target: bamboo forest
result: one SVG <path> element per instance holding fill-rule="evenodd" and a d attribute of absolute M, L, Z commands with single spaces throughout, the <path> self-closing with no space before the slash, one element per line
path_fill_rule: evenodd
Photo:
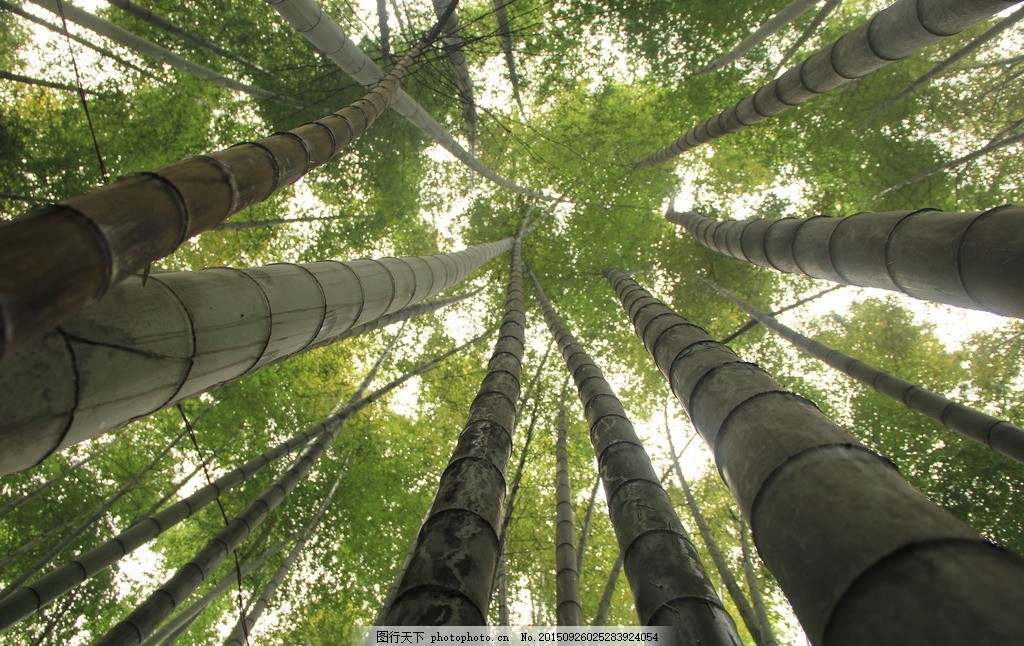
<path fill-rule="evenodd" d="M 1022 645 L 1024 637 L 1024 371 L 1024 10 L 1019 0 L 207 0 L 0 0 L 0 644 L 347 644 L 355 626 L 668 626 L 677 645 Z"/>

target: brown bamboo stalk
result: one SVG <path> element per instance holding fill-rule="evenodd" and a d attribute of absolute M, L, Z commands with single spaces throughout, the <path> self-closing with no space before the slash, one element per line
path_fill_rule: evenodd
<path fill-rule="evenodd" d="M 182 160 L 152 171 L 127 176 L 110 185 L 52 204 L 32 209 L 16 220 L 0 224 L 0 359 L 67 319 L 73 313 L 102 296 L 113 286 L 177 249 L 184 241 L 223 222 L 232 214 L 263 200 L 327 162 L 363 134 L 392 101 L 403 77 L 424 47 L 423 42 L 411 49 L 387 76 L 361 98 L 341 110 L 291 130 L 198 157 Z"/>

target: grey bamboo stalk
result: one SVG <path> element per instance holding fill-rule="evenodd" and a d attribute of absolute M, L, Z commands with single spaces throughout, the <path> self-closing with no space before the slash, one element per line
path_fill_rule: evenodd
<path fill-rule="evenodd" d="M 626 574 L 632 588 L 637 612 L 641 625 L 673 626 L 678 643 L 739 646 L 741 642 L 735 628 L 701 564 L 697 553 L 679 520 L 650 460 L 621 404 L 595 363 L 564 325 L 544 294 L 536 277 L 531 275 L 536 296 L 551 334 L 555 339 L 579 391 L 603 482 L 610 515 L 624 559 Z"/>
<path fill-rule="evenodd" d="M 740 517 L 739 524 L 740 539 L 744 573 L 754 613 L 757 619 L 758 629 L 764 641 L 765 646 L 777 646 L 778 642 L 775 637 L 771 622 L 768 618 L 759 582 L 754 570 L 753 557 L 749 548 L 748 529 L 745 521 Z"/>
<path fill-rule="evenodd" d="M 158 79 L 156 75 L 149 71 L 137 66 L 106 48 L 97 46 L 81 36 L 71 33 L 66 33 L 61 27 L 40 18 L 24 10 L 21 6 L 13 4 L 5 0 L 0 0 L 0 8 L 28 20 L 62 36 L 66 36 L 84 46 L 121 65 L 138 73 L 147 78 Z M 37 200 L 28 200 L 34 202 Z"/>
<path fill-rule="evenodd" d="M 786 390 L 755 365 L 741 361 L 734 353 L 661 303 L 621 271 L 605 272 L 643 342 L 714 455 L 719 469 L 751 526 L 759 553 L 780 584 L 811 641 L 824 646 L 993 643 L 1015 643 L 1024 638 L 1024 560 L 982 539 L 976 532 L 914 490 L 885 459 L 866 448 L 823 415 L 812 403 Z"/>
<path fill-rule="evenodd" d="M 773 313 L 775 315 L 785 312 L 817 299 L 831 292 L 844 287 L 843 285 L 835 285 L 798 300 L 786 306 L 780 308 Z M 748 322 L 726 337 L 721 340 L 722 344 L 727 344 L 758 325 L 757 319 L 751 318 Z"/>
<path fill-rule="evenodd" d="M 289 131 L 125 177 L 112 184 L 29 211 L 19 218 L 0 224 L 0 359 L 62 322 L 73 313 L 97 299 L 153 261 L 170 254 L 186 240 L 217 225 L 236 212 L 261 201 L 330 160 L 367 130 L 393 99 L 401 81 L 424 45 L 415 46 L 375 88 L 347 107 Z M 142 202 L 148 206 L 144 213 L 135 207 Z"/>
<path fill-rule="evenodd" d="M 11 501 L 0 510 L 0 518 L 4 517 L 14 509 L 27 503 L 61 482 L 89 462 L 101 456 L 111 448 L 113 441 L 105 444 L 74 463 L 67 466 L 59 473 L 18 498 Z"/>
<path fill-rule="evenodd" d="M 731 569 L 717 543 L 681 468 L 668 423 L 668 406 L 664 412 L 665 420 L 664 429 L 669 445 L 673 469 L 682 489 L 687 506 L 693 518 L 707 550 L 719 574 L 720 578 L 748 631 L 758 646 L 767 646 L 760 632 L 757 620 L 749 602 L 732 573 Z"/>
<path fill-rule="evenodd" d="M 299 104 L 278 94 L 228 78 L 211 69 L 192 62 L 158 45 L 131 33 L 102 18 L 61 0 L 28 0 L 34 4 L 56 15 L 60 16 L 140 54 L 152 58 L 205 81 L 261 99 L 278 100 L 297 108 L 302 108 Z"/>
<path fill-rule="evenodd" d="M 709 280 L 703 279 L 706 284 L 801 351 L 818 359 L 853 379 L 960 434 L 982 444 L 1024 465 L 1024 430 L 1010 423 L 954 401 L 914 383 L 907 381 L 805 336 L 782 324 L 774 317 L 759 310 L 749 303 Z"/>
<path fill-rule="evenodd" d="M 635 166 L 657 164 L 673 158 L 699 145 L 757 123 L 866 75 L 894 61 L 902 58 L 1014 5 L 1020 0 L 897 0 L 893 4 L 876 14 L 869 20 L 750 95 L 733 106 L 692 129 L 659 151 L 645 156 L 636 162 Z"/>
<path fill-rule="evenodd" d="M 961 60 L 973 53 L 1005 32 L 1024 19 L 1024 6 L 1013 13 L 999 21 L 983 33 L 942 61 L 934 66 L 907 86 L 888 98 L 874 110 L 876 114 L 880 112 L 938 76 Z"/>
<path fill-rule="evenodd" d="M 80 88 L 69 85 L 26 76 L 8 71 L 0 70 L 0 79 L 2 79 L 35 86 L 62 90 L 77 93 Z M 96 95 L 94 91 L 82 88 L 81 91 L 87 95 Z"/>
<path fill-rule="evenodd" d="M 599 472 L 595 477 L 594 483 L 591 490 L 583 520 L 577 541 L 577 572 L 584 573 L 584 558 L 591 525 L 591 520 L 596 504 L 596 497 L 602 481 Z"/>
<path fill-rule="evenodd" d="M 258 65 L 221 47 L 215 43 L 191 32 L 162 16 L 155 13 L 150 9 L 141 6 L 129 0 L 107 0 L 107 2 L 129 13 L 168 33 L 206 49 L 222 57 L 244 66 L 260 74 L 272 76 L 272 73 Z"/>
<path fill-rule="evenodd" d="M 961 166 L 995 151 L 1020 143 L 1024 140 L 1024 132 L 990 142 L 984 146 L 967 154 L 906 178 L 874 195 L 872 199 L 877 200 L 886 194 L 940 173 Z"/>
<path fill-rule="evenodd" d="M 470 408 L 469 417 L 446 469 L 442 475 L 428 519 L 421 528 L 413 555 L 398 587 L 397 595 L 385 614 L 384 625 L 485 625 L 500 548 L 499 541 L 502 506 L 505 495 L 505 479 L 511 451 L 520 387 L 521 360 L 523 352 L 525 322 L 520 243 L 518 236 L 513 246 L 504 315 L 497 342 L 479 391 Z"/>
<path fill-rule="evenodd" d="M 620 551 L 614 563 L 610 572 L 601 598 L 599 602 L 598 609 L 591 623 L 592 626 L 602 626 L 607 625 L 608 617 L 610 610 L 612 600 L 623 565 L 624 560 L 622 551 Z"/>
<path fill-rule="evenodd" d="M 715 221 L 693 213 L 668 213 L 668 220 L 686 228 L 700 244 L 720 253 L 766 267 L 839 283 L 897 291 L 915 298 L 1024 318 L 1024 282 L 1017 278 L 1024 274 L 1024 256 L 1018 251 L 1024 247 L 1024 207 L 1004 206 L 981 212 L 945 213 L 931 210 L 861 213 L 842 218 L 820 216 L 804 219 L 786 218 L 777 220 Z"/>
<path fill-rule="evenodd" d="M 237 230 L 263 228 L 267 228 L 280 225 L 287 225 L 301 223 L 331 221 L 343 219 L 349 219 L 353 217 L 350 213 L 327 216 L 311 216 L 291 218 L 279 218 L 251 221 L 230 221 L 224 222 L 212 228 L 212 231 Z"/>
<path fill-rule="evenodd" d="M 392 343 L 381 355 L 343 409 L 331 415 L 317 425 L 321 430 L 290 467 L 270 485 L 261 491 L 243 511 L 236 516 L 166 582 L 151 594 L 124 619 L 107 632 L 96 644 L 103 646 L 139 644 L 158 627 L 160 623 L 210 576 L 218 565 L 226 559 L 288 496 L 307 476 L 333 442 L 344 423 L 359 410 L 376 400 L 364 395 L 371 379 L 393 347 Z"/>
<path fill-rule="evenodd" d="M 169 619 L 160 629 L 156 631 L 144 642 L 146 646 L 156 646 L 167 643 L 173 643 L 174 637 L 181 634 L 221 595 L 237 583 L 238 575 L 235 570 L 228 573 L 213 587 L 197 600 Z M 286 541 L 279 541 L 255 559 L 242 564 L 240 570 L 243 578 L 258 568 L 284 548 Z"/>
<path fill-rule="evenodd" d="M 514 55 L 513 44 L 508 13 L 505 0 L 492 0 L 492 4 L 497 23 L 499 36 L 502 50 L 509 76 L 509 81 L 515 101 L 521 113 L 524 111 L 520 90 L 520 82 Z"/>
<path fill-rule="evenodd" d="M 576 534 L 572 501 L 572 495 L 568 469 L 567 435 L 568 427 L 565 408 L 565 386 L 561 394 L 557 419 L 556 462 L 556 619 L 558 626 L 582 626 L 582 610 L 579 591 L 579 572 L 576 568 L 577 556 L 575 541 Z"/>
<path fill-rule="evenodd" d="M 462 108 L 469 150 L 469 154 L 475 156 L 475 151 L 477 136 L 477 119 L 472 82 L 470 76 L 464 49 L 465 42 L 459 22 L 457 12 L 452 12 L 443 26 L 442 31 L 442 38 L 446 45 L 445 50 L 453 71 L 453 78 Z M 436 16 L 440 20 L 450 4 L 450 0 L 432 0 Z"/>
<path fill-rule="evenodd" d="M 383 76 L 383 71 L 369 58 L 358 47 L 324 11 L 314 0 L 267 0 L 271 5 L 287 20 L 319 51 L 330 58 L 344 71 L 365 86 L 371 85 Z M 399 89 L 392 108 L 468 167 L 490 181 L 506 189 L 535 199 L 552 200 L 556 198 L 522 187 L 499 175 L 470 154 L 432 117 L 426 113 L 418 103 L 403 91 Z"/>
<path fill-rule="evenodd" d="M 760 44 L 785 27 L 794 20 L 813 7 L 820 0 L 793 0 L 781 10 L 767 20 L 729 51 L 708 65 L 698 70 L 694 74 L 702 74 L 716 71 L 726 68 L 742 58 L 752 49 Z"/>
<path fill-rule="evenodd" d="M 169 441 L 146 465 L 123 484 L 111 495 L 106 497 L 101 504 L 84 518 L 59 541 L 40 557 L 20 575 L 12 579 L 0 592 L 0 604 L 4 601 L 57 557 L 66 548 L 83 534 L 88 527 L 99 521 L 118 501 L 137 487 L 157 466 L 187 435 L 189 429 L 185 428 Z"/>
<path fill-rule="evenodd" d="M 103 299 L 0 364 L 0 408 L 11 412 L 0 421 L 0 472 L 7 473 L 32 466 L 55 451 L 97 435 L 221 383 L 231 381 L 282 358 L 301 352 L 432 296 L 464 279 L 470 272 L 511 247 L 511 238 L 445 255 L 342 262 L 328 261 L 301 265 L 281 264 L 243 270 L 225 268 L 151 275 L 144 288 L 142 277 L 133 277 L 114 288 Z"/>
<path fill-rule="evenodd" d="M 18 621 L 35 613 L 59 597 L 182 521 L 190 517 L 228 491 L 272 463 L 317 437 L 321 430 L 320 426 L 316 426 L 298 434 L 218 478 L 175 504 L 135 523 L 109 540 L 86 552 L 29 585 L 23 587 L 0 600 L 0 633 Z"/>
<path fill-rule="evenodd" d="M 842 0 L 827 0 L 823 6 L 799 36 L 788 49 L 784 52 L 782 57 L 779 61 L 772 69 L 767 76 L 770 81 L 777 76 L 779 72 L 810 38 L 832 12 L 841 4 Z"/>
<path fill-rule="evenodd" d="M 344 467 L 339 472 L 330 489 L 321 502 L 312 519 L 303 529 L 292 548 L 264 587 L 258 600 L 254 602 L 246 614 L 225 641 L 225 645 L 232 645 L 245 646 L 248 641 L 248 637 L 256 623 L 269 605 L 278 589 L 304 549 L 309 538 L 319 525 L 331 503 L 345 472 Z"/>
<path fill-rule="evenodd" d="M 391 60 L 392 56 L 390 43 L 391 39 L 391 30 L 388 21 L 388 16 L 386 0 L 377 0 L 376 4 L 380 38 L 380 43 L 381 51 L 384 60 Z"/>
<path fill-rule="evenodd" d="M 497 568 L 497 575 L 498 617 L 498 625 L 507 626 L 510 624 L 510 617 L 508 593 L 507 560 L 503 545 L 502 550 L 499 555 L 499 560 Z"/>

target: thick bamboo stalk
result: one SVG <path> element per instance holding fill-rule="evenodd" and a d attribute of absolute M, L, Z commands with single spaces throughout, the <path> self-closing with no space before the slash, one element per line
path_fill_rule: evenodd
<path fill-rule="evenodd" d="M 582 609 L 579 590 L 579 572 L 576 568 L 577 558 L 575 539 L 576 534 L 572 501 L 572 495 L 568 469 L 567 432 L 568 428 L 565 410 L 565 389 L 563 387 L 556 424 L 557 428 L 556 455 L 556 619 L 558 626 L 582 626 Z"/>
<path fill-rule="evenodd" d="M 469 417 L 446 469 L 441 477 L 433 504 L 418 536 L 416 548 L 399 584 L 394 600 L 384 615 L 384 625 L 485 625 L 500 549 L 501 512 L 506 492 L 506 473 L 511 451 L 520 387 L 521 363 L 525 322 L 520 243 L 518 236 L 513 246 L 503 323 L 485 376 L 470 408 Z"/>
<path fill-rule="evenodd" d="M 732 49 L 708 65 L 698 70 L 695 74 L 701 74 L 721 70 L 739 60 L 752 49 L 760 44 L 785 27 L 816 4 L 820 0 L 792 0 L 784 8 L 760 25 Z"/>
<path fill-rule="evenodd" d="M 1024 640 L 1024 561 L 979 537 L 976 532 L 914 490 L 885 459 L 870 451 L 828 419 L 812 403 L 784 389 L 757 366 L 745 362 L 656 299 L 624 273 L 610 270 L 606 273 L 640 337 L 708 446 L 712 447 L 717 465 L 751 526 L 758 551 L 787 596 L 811 641 L 819 645 L 1010 644 Z"/>
<path fill-rule="evenodd" d="M 665 434 L 669 444 L 673 469 L 683 492 L 686 503 L 720 578 L 750 635 L 758 646 L 766 646 L 759 629 L 757 619 L 746 596 L 740 587 L 717 543 L 683 472 L 674 445 L 668 423 L 668 409 L 666 405 L 665 414 Z"/>
<path fill-rule="evenodd" d="M 383 77 L 383 71 L 367 56 L 359 48 L 323 10 L 314 0 L 267 0 L 270 4 L 304 36 L 315 48 L 333 61 L 345 72 L 365 86 L 371 85 Z M 522 187 L 499 175 L 465 150 L 450 134 L 413 99 L 400 88 L 391 107 L 438 144 L 475 172 L 501 187 L 534 199 L 551 200 L 556 198 Z"/>
<path fill-rule="evenodd" d="M 801 351 L 818 359 L 853 379 L 960 434 L 984 445 L 1020 463 L 1024 463 L 1024 429 L 948 398 L 917 384 L 907 381 L 801 334 L 711 281 L 704 280 L 713 289 Z"/>
<path fill-rule="evenodd" d="M 785 218 L 777 220 L 715 221 L 693 213 L 668 212 L 667 219 L 686 228 L 698 242 L 717 252 L 766 267 L 844 284 L 884 289 L 926 300 L 1024 318 L 1024 246 L 1024 207 L 1004 206 L 981 212 L 945 213 L 931 210 L 861 213 L 842 218 L 819 216 L 806 219 Z"/>
<path fill-rule="evenodd" d="M 302 106 L 275 93 L 231 79 L 209 68 L 192 62 L 152 42 L 135 35 L 102 18 L 62 0 L 28 0 L 34 4 L 56 15 L 60 16 L 140 54 L 152 58 L 198 78 L 216 85 L 244 93 L 259 99 L 280 101 L 297 108 Z"/>
<path fill-rule="evenodd" d="M 148 172 L 126 176 L 117 182 L 56 203 L 32 209 L 18 219 L 0 224 L 0 360 L 52 328 L 152 262 L 173 252 L 183 241 L 213 227 L 240 210 L 261 201 L 331 159 L 365 132 L 392 100 L 400 82 L 422 47 L 414 47 L 388 75 L 362 98 L 335 113 L 285 132 L 204 155 L 179 161 Z"/>
<path fill-rule="evenodd" d="M 116 6 L 128 13 L 133 15 L 166 32 L 176 36 L 208 50 L 222 57 L 245 66 L 258 73 L 269 76 L 273 74 L 258 65 L 221 47 L 213 42 L 189 31 L 147 8 L 134 3 L 130 0 L 106 0 L 110 4 Z"/>
<path fill-rule="evenodd" d="M 876 14 L 869 20 L 845 35 L 728 109 L 690 130 L 660 151 L 647 155 L 635 162 L 635 166 L 657 164 L 673 158 L 699 145 L 757 123 L 866 75 L 894 61 L 898 60 L 1016 4 L 1019 0 L 897 0 L 893 4 Z"/>
<path fill-rule="evenodd" d="M 638 617 L 642 625 L 672 626 L 679 644 L 696 644 L 737 646 L 741 643 L 734 624 L 718 596 L 656 473 L 619 400 L 592 359 L 564 325 L 547 299 L 535 277 L 531 274 L 536 296 L 551 334 L 555 339 L 579 391 L 603 482 L 610 515 L 624 559 L 626 574 L 632 588 Z"/>
<path fill-rule="evenodd" d="M 231 381 L 282 358 L 313 347 L 436 294 L 462 280 L 473 270 L 510 247 L 511 238 L 444 255 L 303 264 L 279 264 L 243 270 L 225 268 L 151 275 L 144 287 L 139 276 L 122 282 L 100 301 L 0 363 L 0 409 L 10 412 L 0 422 L 0 472 L 8 473 L 31 466 L 55 451 L 97 435 L 220 383 Z"/>

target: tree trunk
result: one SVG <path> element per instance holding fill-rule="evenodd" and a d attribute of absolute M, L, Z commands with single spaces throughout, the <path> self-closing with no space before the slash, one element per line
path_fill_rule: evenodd
<path fill-rule="evenodd" d="M 929 210 L 855 214 L 845 218 L 815 217 L 805 219 L 785 218 L 777 220 L 714 221 L 694 213 L 668 213 L 667 219 L 686 228 L 698 242 L 714 251 L 763 266 L 840 283 L 897 291 L 913 297 L 972 309 L 985 310 L 1008 316 L 1024 317 L 1024 282 L 1018 279 L 1024 272 L 1024 207 L 1004 206 L 981 212 L 945 213 Z"/>
<path fill-rule="evenodd" d="M 126 68 L 134 71 L 149 79 L 160 80 L 151 72 L 135 65 L 110 50 L 96 45 L 78 35 L 66 32 L 60 27 L 38 17 L 26 11 L 20 6 L 11 3 L 6 0 L 0 0 L 0 8 L 41 26 L 53 32 L 69 38 L 109 59 L 114 60 Z M 28 200 L 34 202 L 38 200 Z"/>
<path fill-rule="evenodd" d="M 940 75 L 959 61 L 976 51 L 984 45 L 990 42 L 1015 25 L 1024 18 L 1024 8 L 1020 8 L 1009 16 L 997 22 L 993 26 L 966 45 L 933 67 L 916 79 L 909 85 L 887 99 L 874 112 L 880 112 L 905 96 L 913 92 L 918 88 Z"/>
<path fill-rule="evenodd" d="M 0 471 L 7 473 L 32 466 L 55 451 L 97 435 L 215 385 L 236 379 L 278 359 L 300 352 L 446 289 L 512 245 L 510 239 L 444 255 L 341 262 L 327 261 L 302 265 L 278 264 L 245 270 L 221 269 L 151 275 L 145 287 L 138 276 L 115 287 L 102 300 L 0 364 L 0 408 L 13 412 L 0 422 Z"/>
<path fill-rule="evenodd" d="M 70 92 L 78 93 L 80 89 L 78 87 L 30 77 L 6 71 L 0 70 L 0 79 L 2 79 L 35 86 L 62 90 Z M 82 88 L 81 91 L 87 95 L 95 95 L 96 92 Z"/>
<path fill-rule="evenodd" d="M 757 620 L 747 599 L 732 573 L 729 565 L 726 561 L 696 500 L 682 471 L 668 425 L 668 410 L 666 405 L 665 414 L 665 434 L 668 441 L 672 460 L 672 465 L 683 492 L 689 510 L 698 528 L 700 534 L 725 587 L 749 633 L 758 646 L 766 646 L 763 637 L 760 633 Z"/>
<path fill-rule="evenodd" d="M 103 501 L 98 508 L 89 514 L 60 540 L 30 566 L 19 576 L 12 579 L 0 593 L 0 603 L 4 602 L 26 582 L 42 570 L 66 548 L 83 534 L 87 528 L 100 520 L 118 501 L 133 490 L 188 434 L 188 428 L 181 431 L 137 473 Z"/>
<path fill-rule="evenodd" d="M 206 49 L 222 57 L 244 66 L 255 72 L 269 77 L 273 74 L 258 65 L 219 46 L 215 43 L 207 39 L 194 34 L 165 18 L 156 14 L 152 10 L 140 6 L 129 0 L 106 0 L 110 4 L 116 6 L 123 10 L 168 33 Z"/>
<path fill-rule="evenodd" d="M 140 521 L 106 542 L 80 556 L 30 585 L 17 591 L 0 601 L 0 633 L 18 620 L 34 613 L 53 600 L 180 522 L 188 518 L 237 485 L 247 480 L 268 465 L 317 438 L 332 421 L 343 415 L 352 415 L 411 379 L 428 371 L 450 356 L 481 340 L 480 336 L 413 369 L 359 400 L 352 406 L 297 434 L 201 488 L 191 495 L 168 508 Z"/>
<path fill-rule="evenodd" d="M 827 0 L 820 10 L 795 41 L 784 53 L 781 59 L 773 68 L 768 75 L 768 80 L 774 80 L 780 71 L 816 31 L 830 14 L 841 4 L 842 0 Z"/>
<path fill-rule="evenodd" d="M 609 514 L 617 536 L 641 625 L 672 626 L 679 644 L 694 644 L 740 646 L 734 623 L 725 610 L 702 566 L 698 555 L 680 522 L 660 481 L 621 404 L 597 366 L 564 325 L 547 299 L 535 277 L 531 275 L 536 296 L 551 334 L 555 339 L 578 388 L 608 501 Z"/>
<path fill-rule="evenodd" d="M 34 4 L 56 15 L 60 16 L 140 54 L 154 59 L 162 64 L 166 64 L 202 80 L 264 100 L 275 100 L 300 109 L 302 106 L 275 93 L 230 79 L 209 68 L 194 63 L 152 42 L 137 36 L 121 28 L 106 20 L 61 0 L 28 0 Z"/>
<path fill-rule="evenodd" d="M 719 469 L 751 525 L 759 554 L 778 580 L 812 642 L 825 645 L 1018 643 L 1024 636 L 1024 561 L 977 536 L 976 532 L 916 492 L 885 459 L 872 452 L 825 417 L 812 403 L 787 391 L 754 364 L 747 363 L 653 297 L 621 271 L 606 271 L 637 332 L 715 457 Z"/>
<path fill-rule="evenodd" d="M 575 529 L 571 487 L 568 469 L 567 430 L 568 428 L 565 409 L 565 386 L 561 394 L 557 420 L 556 465 L 556 620 L 558 626 L 582 626 L 582 610 L 579 591 L 579 572 L 576 568 L 577 556 L 575 541 Z"/>
<path fill-rule="evenodd" d="M 970 26 L 1013 5 L 1017 0 L 898 0 L 860 26 L 745 98 L 735 105 L 689 131 L 661 150 L 639 159 L 633 166 L 658 164 L 673 158 L 697 146 L 759 122 L 868 74 L 893 61 L 901 59 L 947 36 L 956 34 Z"/>
<path fill-rule="evenodd" d="M 238 572 L 232 571 L 226 575 L 212 588 L 199 599 L 182 610 L 156 631 L 144 643 L 148 646 L 155 646 L 167 643 L 173 643 L 178 636 L 184 633 L 199 616 L 221 595 L 238 582 Z M 246 576 L 261 566 L 285 547 L 285 541 L 280 541 L 253 560 L 245 563 L 240 567 L 241 577 Z"/>
<path fill-rule="evenodd" d="M 956 168 L 995 151 L 1024 141 L 1024 132 L 1016 135 L 990 142 L 981 148 L 972 152 L 923 172 L 914 175 L 900 181 L 876 194 L 872 199 L 876 200 L 888 193 L 951 169 Z"/>
<path fill-rule="evenodd" d="M 336 23 L 312 0 L 267 0 L 271 5 L 303 35 L 315 48 L 333 61 L 344 71 L 366 87 L 383 77 L 383 71 L 352 42 Z M 405 92 L 399 89 L 392 108 L 469 168 L 499 186 L 531 198 L 550 201 L 554 198 L 518 185 L 499 175 L 467 152 L 438 122 L 425 112 L 421 106 Z"/>
<path fill-rule="evenodd" d="M 304 528 L 292 548 L 272 576 L 264 588 L 258 600 L 252 605 L 248 611 L 225 641 L 225 646 L 231 645 L 244 646 L 249 643 L 249 635 L 259 618 L 273 599 L 276 592 L 302 552 L 309 538 L 317 528 L 331 503 L 345 472 L 343 468 L 339 472 L 330 489 L 323 499 L 320 506 L 314 514 L 313 518 Z"/>
<path fill-rule="evenodd" d="M 504 317 L 487 373 L 470 408 L 469 418 L 447 467 L 442 475 L 429 514 L 420 531 L 415 550 L 398 586 L 396 597 L 384 616 L 384 625 L 485 625 L 500 548 L 501 517 L 507 467 L 511 452 L 520 387 L 521 362 L 524 346 L 525 313 L 521 281 L 521 239 L 517 236 L 513 245 Z"/>
<path fill-rule="evenodd" d="M 767 615 L 758 580 L 754 570 L 753 558 L 750 552 L 748 541 L 748 529 L 745 521 L 741 518 L 739 522 L 740 539 L 744 573 L 758 628 L 765 646 L 777 646 L 778 642 L 775 638 L 771 623 Z"/>
<path fill-rule="evenodd" d="M 1024 465 L 1024 430 L 1010 423 L 954 401 L 923 387 L 885 372 L 876 367 L 813 340 L 782 324 L 771 315 L 766 314 L 713 282 L 705 280 L 716 291 L 801 351 L 818 359 L 853 379 L 960 434 L 984 445 Z"/>
<path fill-rule="evenodd" d="M 152 593 L 123 620 L 106 633 L 96 644 L 104 646 L 139 644 L 215 570 L 287 497 L 299 483 L 307 478 L 311 470 L 334 441 L 343 424 L 360 410 L 381 396 L 383 388 L 368 396 L 364 396 L 370 381 L 393 348 L 393 341 L 379 358 L 344 408 L 321 421 L 315 438 L 288 469 L 266 488 L 261 491 L 251 503 L 208 542 L 200 551 L 157 590 Z M 408 372 L 405 378 L 412 377 Z"/>
<path fill-rule="evenodd" d="M 462 108 L 463 116 L 466 126 L 466 131 L 470 155 L 475 156 L 475 151 L 477 136 L 477 118 L 472 83 L 464 50 L 464 39 L 462 35 L 457 13 L 452 12 L 443 25 L 442 31 L 446 52 L 453 71 L 453 78 Z M 436 16 L 440 20 L 451 3 L 450 0 L 432 0 Z"/>
<path fill-rule="evenodd" d="M 508 13 L 505 0 L 492 0 L 492 4 L 497 23 L 501 46 L 509 76 L 509 81 L 513 96 L 521 114 L 524 110 L 520 90 L 520 81 L 515 60 L 513 44 L 509 21 Z"/>
<path fill-rule="evenodd" d="M 373 89 L 352 104 L 317 121 L 253 142 L 247 142 L 202 156 L 189 158 L 149 172 L 127 176 L 114 183 L 51 205 L 34 208 L 18 219 L 0 225 L 0 359 L 52 328 L 152 262 L 171 253 L 187 239 L 209 229 L 245 207 L 263 201 L 281 187 L 292 184 L 314 168 L 328 161 L 365 132 L 393 99 L 401 81 L 423 46 L 417 46 Z M 147 204 L 147 209 L 141 212 L 136 205 Z"/>
<path fill-rule="evenodd" d="M 776 315 L 790 310 L 805 304 L 843 287 L 843 285 L 836 285 L 820 291 L 810 296 L 798 300 L 771 313 Z M 721 343 L 726 344 L 753 328 L 760 322 L 756 318 L 751 318 L 750 320 L 731 334 L 721 340 Z"/>
<path fill-rule="evenodd" d="M 760 26 L 728 52 L 710 64 L 698 70 L 695 74 L 701 74 L 721 70 L 740 59 L 751 50 L 784 28 L 790 23 L 817 4 L 818 0 L 792 0 L 787 6 L 764 22 Z"/>
<path fill-rule="evenodd" d="M 576 566 L 577 572 L 584 573 L 584 559 L 586 547 L 590 529 L 592 516 L 596 503 L 596 496 L 601 483 L 601 478 L 599 472 L 595 478 L 594 485 L 592 486 L 586 510 L 577 541 L 577 562 Z"/>
<path fill-rule="evenodd" d="M 599 603 L 597 612 L 591 623 L 592 626 L 602 626 L 607 625 L 608 615 L 610 610 L 612 598 L 618 581 L 623 564 L 623 553 L 620 551 L 618 556 L 615 561 L 611 570 L 601 599 Z"/>

